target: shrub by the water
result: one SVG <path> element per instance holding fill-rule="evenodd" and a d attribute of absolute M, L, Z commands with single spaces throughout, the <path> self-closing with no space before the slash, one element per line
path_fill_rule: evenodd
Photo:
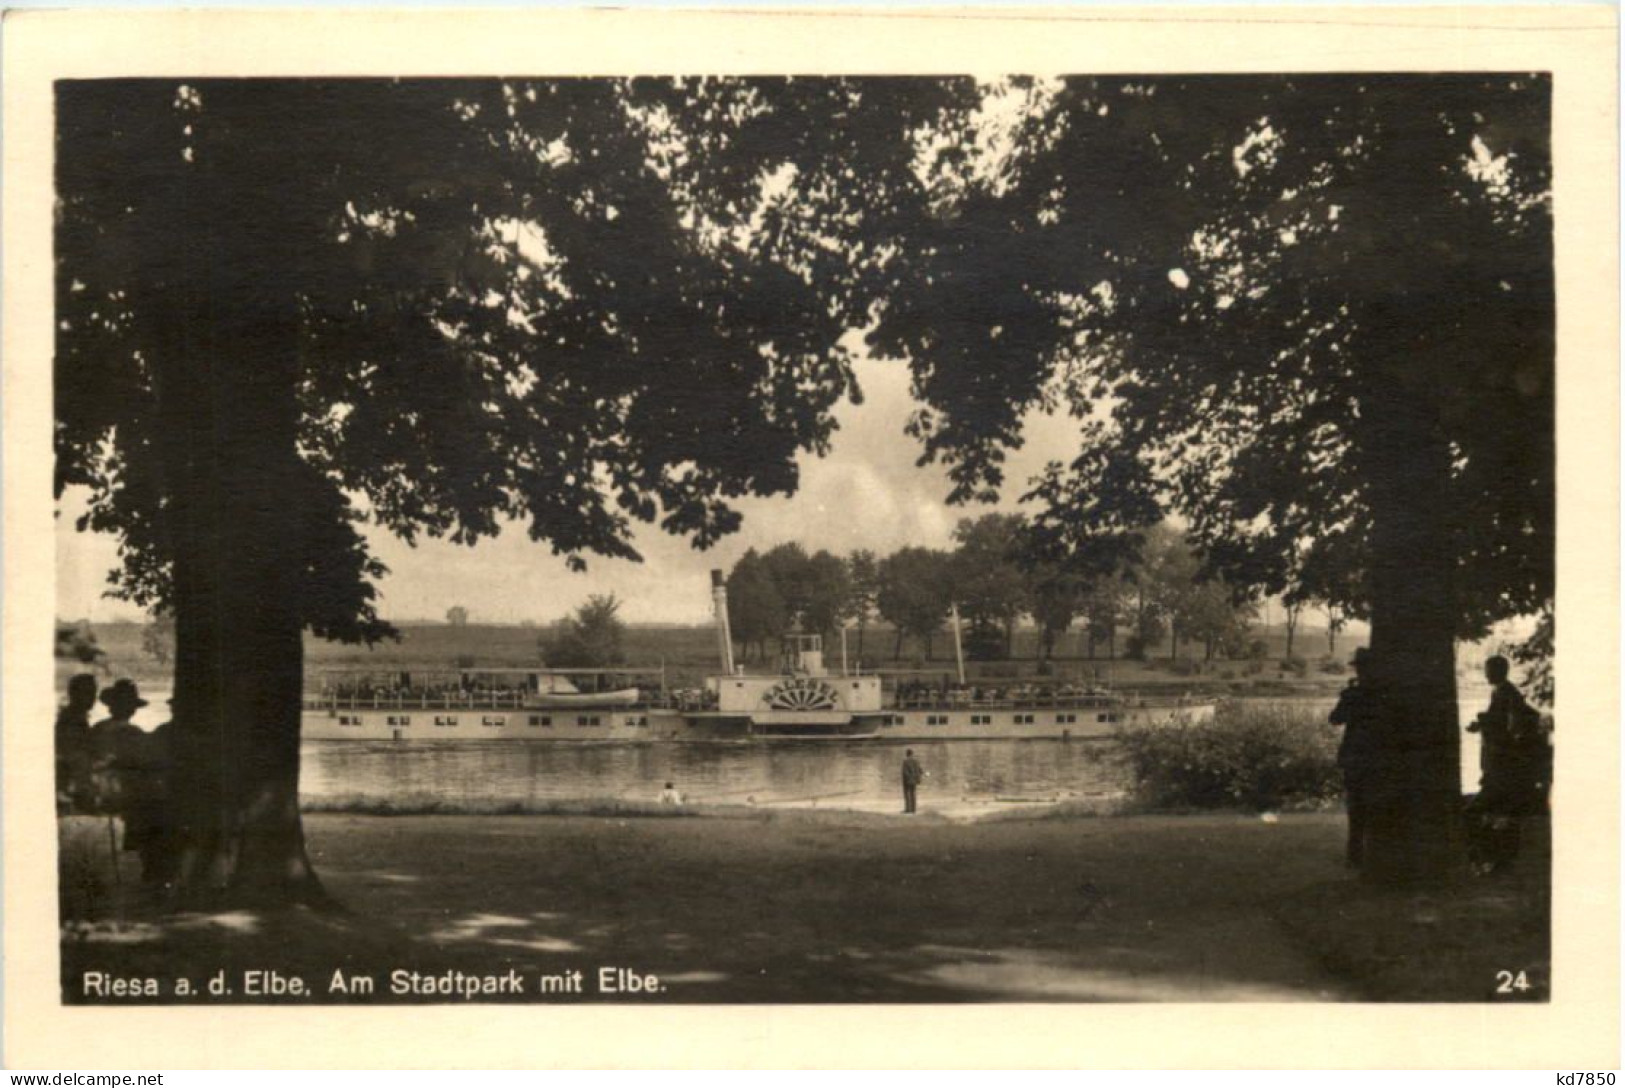
<path fill-rule="evenodd" d="M 1127 728 L 1118 733 L 1140 802 L 1155 808 L 1244 808 L 1264 810 L 1324 803 L 1341 795 L 1341 776 L 1335 762 L 1339 731 L 1326 723 L 1324 714 L 1298 707 L 1227 703 L 1218 707 L 1212 720 L 1196 724 Z"/>

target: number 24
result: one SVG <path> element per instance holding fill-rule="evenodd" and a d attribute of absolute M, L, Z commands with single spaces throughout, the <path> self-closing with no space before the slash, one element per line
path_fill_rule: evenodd
<path fill-rule="evenodd" d="M 1495 992 L 1499 994 L 1528 991 L 1531 987 L 1526 971 L 1521 970 L 1516 972 L 1502 970 L 1496 972 L 1497 986 Z"/>

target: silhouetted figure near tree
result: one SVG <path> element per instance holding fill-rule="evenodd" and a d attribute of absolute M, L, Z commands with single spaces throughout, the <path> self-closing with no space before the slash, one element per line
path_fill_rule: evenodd
<path fill-rule="evenodd" d="M 1489 875 L 1509 867 L 1520 849 L 1522 818 L 1541 811 L 1548 775 L 1547 744 L 1540 716 L 1509 678 L 1509 663 L 1503 656 L 1493 656 L 1485 662 L 1485 674 L 1493 689 L 1490 705 L 1467 729 L 1482 735 L 1480 792 L 1469 803 L 1469 860 L 1478 874 Z"/>
<path fill-rule="evenodd" d="M 101 821 L 94 818 L 96 793 L 93 788 L 90 713 L 97 703 L 98 682 L 93 674 L 81 673 L 69 679 L 66 702 L 58 710 L 54 731 L 56 810 L 58 818 L 58 878 L 60 919 L 65 922 L 93 918 L 106 903 L 106 886 L 95 862 L 103 846 Z"/>
<path fill-rule="evenodd" d="M 67 690 L 67 701 L 59 710 L 55 723 L 54 740 L 57 815 L 62 816 L 83 810 L 88 801 L 91 758 L 91 733 L 89 716 L 97 701 L 98 685 L 94 674 L 82 673 L 71 677 Z"/>
<path fill-rule="evenodd" d="M 140 849 L 144 881 L 150 884 L 167 886 L 173 883 L 178 871 L 178 845 L 171 784 L 173 765 L 172 748 L 174 729 L 172 720 L 166 720 L 145 736 L 140 749 L 140 772 L 143 778 L 142 818 L 146 825 L 146 838 Z"/>
<path fill-rule="evenodd" d="M 131 721 L 136 711 L 148 704 L 133 681 L 121 678 L 101 694 L 101 701 L 108 707 L 109 717 L 98 722 L 91 731 L 93 770 L 101 810 L 124 820 L 122 850 L 140 854 L 143 882 L 154 883 L 165 879 L 167 845 L 166 756 L 163 750 L 168 734 L 147 733 Z"/>
<path fill-rule="evenodd" d="M 1343 726 L 1343 736 L 1336 761 L 1343 772 L 1348 820 L 1347 865 L 1357 868 L 1363 865 L 1372 794 L 1378 786 L 1380 741 L 1378 732 L 1380 719 L 1369 679 L 1370 654 L 1366 648 L 1359 648 L 1353 658 L 1354 677 L 1345 688 L 1329 718 L 1331 723 Z"/>

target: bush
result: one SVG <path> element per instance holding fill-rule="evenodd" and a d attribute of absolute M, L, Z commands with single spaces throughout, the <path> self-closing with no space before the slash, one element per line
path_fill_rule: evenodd
<path fill-rule="evenodd" d="M 1295 675 L 1301 677 L 1307 673 L 1307 662 L 1302 657 L 1292 656 L 1284 659 L 1281 663 L 1281 669 L 1283 673 Z"/>
<path fill-rule="evenodd" d="M 1347 673 L 1347 667 L 1343 661 L 1333 658 L 1326 658 L 1321 665 L 1321 671 L 1326 674 L 1341 675 Z"/>
<path fill-rule="evenodd" d="M 1220 705 L 1211 721 L 1190 725 L 1148 726 L 1121 730 L 1119 736 L 1141 802 L 1155 808 L 1247 808 L 1258 811 L 1327 802 L 1341 794 L 1341 776 L 1335 762 L 1338 733 L 1316 712 L 1294 707 L 1228 703 Z"/>

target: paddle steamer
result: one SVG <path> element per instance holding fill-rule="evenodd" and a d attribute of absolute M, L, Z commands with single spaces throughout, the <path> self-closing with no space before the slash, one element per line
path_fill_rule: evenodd
<path fill-rule="evenodd" d="M 788 635 L 782 664 L 777 674 L 751 674 L 734 664 L 725 585 L 720 571 L 711 572 L 721 670 L 697 690 L 671 690 L 663 669 L 465 669 L 452 672 L 330 675 L 304 700 L 303 737 L 313 740 L 412 741 L 469 740 L 594 741 L 604 742 L 895 741 L 1088 738 L 1109 735 L 1118 729 L 1197 722 L 1211 717 L 1215 704 L 1178 697 L 1140 697 L 1070 684 L 1019 684 L 997 688 L 966 683 L 961 661 L 956 679 L 932 683 L 848 667 L 843 649 L 840 671 L 830 671 L 819 635 Z"/>

